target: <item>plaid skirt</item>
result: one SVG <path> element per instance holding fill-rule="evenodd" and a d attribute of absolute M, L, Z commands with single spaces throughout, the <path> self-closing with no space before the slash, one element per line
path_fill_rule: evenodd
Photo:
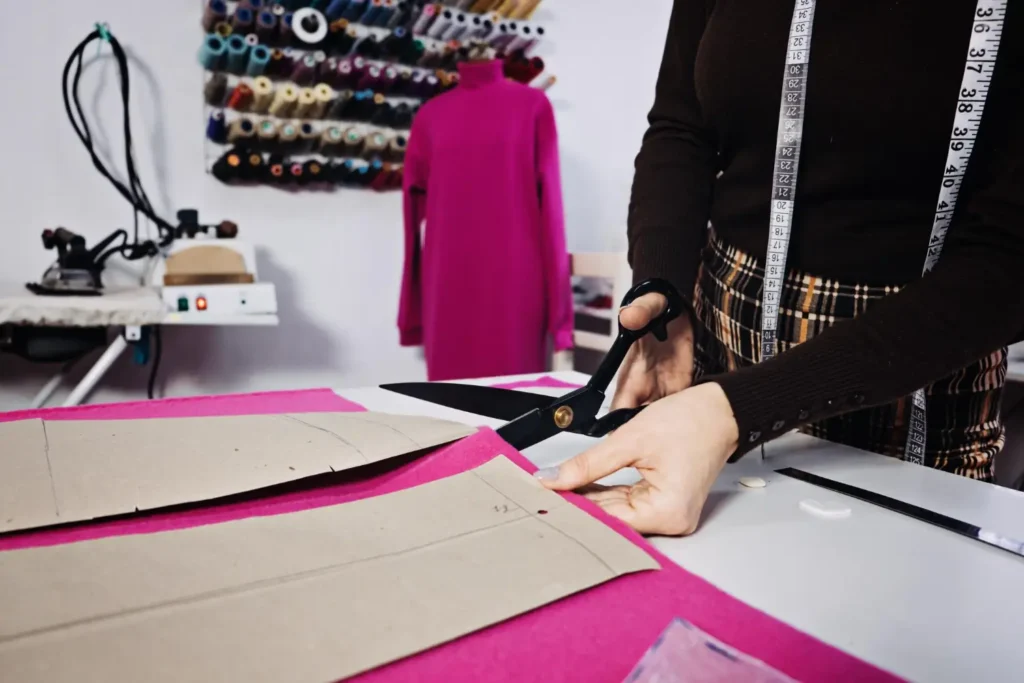
<path fill-rule="evenodd" d="M 994 479 L 994 459 L 1004 446 L 1004 431 L 1000 416 L 1000 403 L 1007 370 L 1007 352 L 1004 348 L 926 387 L 927 439 L 924 465 L 987 482 Z M 710 232 L 694 291 L 695 313 L 703 325 L 695 333 L 695 375 L 717 374 L 760 362 L 761 300 L 764 270 L 755 258 L 725 244 Z M 778 332 L 778 353 L 810 339 L 839 320 L 852 318 L 869 308 L 873 302 L 898 291 L 899 286 L 873 287 L 841 283 L 797 272 L 788 272 L 782 290 Z M 907 396 L 887 405 L 858 410 L 803 427 L 800 431 L 826 440 L 902 459 L 904 455 L 911 397 Z"/>

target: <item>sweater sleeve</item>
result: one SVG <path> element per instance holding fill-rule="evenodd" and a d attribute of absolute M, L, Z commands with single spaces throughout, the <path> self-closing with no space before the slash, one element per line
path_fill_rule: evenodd
<path fill-rule="evenodd" d="M 573 305 L 569 256 L 566 245 L 557 130 L 553 109 L 547 97 L 541 94 L 539 111 L 536 127 L 536 169 L 541 219 L 541 240 L 543 253 L 547 306 L 547 327 L 556 351 L 571 349 L 573 345 Z"/>
<path fill-rule="evenodd" d="M 716 165 L 717 142 L 711 130 L 705 125 L 696 92 L 694 77 L 696 55 L 707 20 L 706 0 L 675 0 L 657 82 L 654 104 L 648 115 L 649 124 L 636 160 L 627 224 L 629 262 L 636 282 L 655 277 L 666 279 L 674 285 L 687 302 L 691 300 L 702 249 L 705 243 Z"/>
<path fill-rule="evenodd" d="M 428 132 L 421 113 L 414 121 L 409 137 L 403 169 L 403 197 L 404 257 L 398 317 L 400 344 L 404 346 L 417 346 L 423 343 L 421 311 L 421 251 L 420 236 L 426 210 L 426 194 L 429 171 L 429 147 Z"/>
<path fill-rule="evenodd" d="M 972 159 L 960 195 L 960 203 L 938 263 L 933 270 L 896 293 L 883 298 L 853 320 L 840 322 L 813 338 L 761 364 L 702 380 L 719 382 L 728 397 L 740 430 L 740 445 L 733 459 L 789 429 L 864 407 L 888 403 L 909 394 L 1018 340 L 1024 327 L 1024 280 L 1019 273 L 1024 260 L 1024 124 L 1018 115 L 1024 102 L 1024 76 L 1018 62 L 1008 63 L 995 75 L 976 149 L 985 151 L 984 164 Z M 927 244 L 921 244 L 922 268 Z M 937 168 L 936 194 L 941 173 Z"/>

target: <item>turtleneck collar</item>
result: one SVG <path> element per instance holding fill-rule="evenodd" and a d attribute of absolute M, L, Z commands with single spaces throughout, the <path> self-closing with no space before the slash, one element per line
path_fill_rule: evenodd
<path fill-rule="evenodd" d="M 504 78 L 503 61 L 495 59 L 480 61 L 467 61 L 459 62 L 457 66 L 460 76 L 459 87 L 477 88 L 485 86 L 498 81 Z"/>

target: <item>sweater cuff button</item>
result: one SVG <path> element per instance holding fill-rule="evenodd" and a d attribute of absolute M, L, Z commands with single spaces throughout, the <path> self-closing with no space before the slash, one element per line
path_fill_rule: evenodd
<path fill-rule="evenodd" d="M 752 444 L 759 440 L 761 436 L 761 432 L 757 430 L 754 430 L 749 433 L 748 438 L 748 442 Z"/>

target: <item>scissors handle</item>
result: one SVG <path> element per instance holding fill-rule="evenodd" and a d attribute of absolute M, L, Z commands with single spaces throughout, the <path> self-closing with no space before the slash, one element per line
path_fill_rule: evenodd
<path fill-rule="evenodd" d="M 621 305 L 626 306 L 645 294 L 652 293 L 661 293 L 667 300 L 667 305 L 664 311 L 653 319 L 644 327 L 638 330 L 631 330 L 624 327 L 619 321 L 617 338 L 588 383 L 588 388 L 595 389 L 603 394 L 618 370 L 632 344 L 651 332 L 660 342 L 667 339 L 667 324 L 681 314 L 684 310 L 683 300 L 676 289 L 668 282 L 662 279 L 649 279 L 634 286 L 624 297 Z"/>

